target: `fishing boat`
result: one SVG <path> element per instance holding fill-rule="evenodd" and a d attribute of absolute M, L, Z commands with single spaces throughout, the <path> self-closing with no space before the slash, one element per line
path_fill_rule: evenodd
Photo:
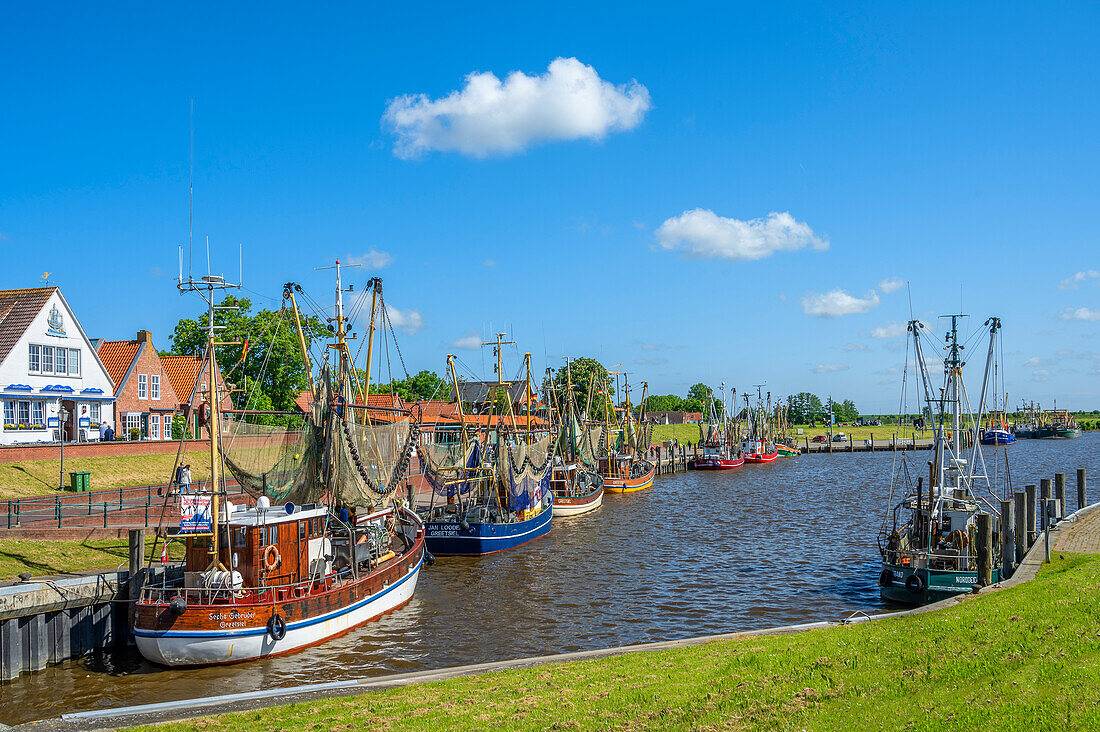
<path fill-rule="evenodd" d="M 789 400 L 787 405 L 777 404 L 775 411 L 775 420 L 777 435 L 774 443 L 779 457 L 795 457 L 800 455 L 801 451 L 794 443 L 794 437 L 789 434 Z"/>
<path fill-rule="evenodd" d="M 1073 439 L 1081 436 L 1081 431 L 1074 418 L 1068 410 L 1049 410 L 1045 413 L 1048 430 L 1042 437 L 1058 439 Z"/>
<path fill-rule="evenodd" d="M 993 445 L 1008 445 L 1016 443 L 1016 436 L 1008 427 L 1006 416 L 1003 411 L 992 410 L 989 415 L 988 426 L 981 434 L 980 440 L 982 445 L 990 446 Z"/>
<path fill-rule="evenodd" d="M 226 386 L 216 377 L 214 293 L 231 287 L 221 277 L 180 278 L 179 289 L 203 293 L 208 305 L 205 405 L 210 438 L 211 481 L 202 492 L 166 498 L 180 503 L 180 533 L 173 538 L 186 544 L 183 578 L 146 585 L 136 603 L 132 634 L 144 658 L 168 666 L 194 666 L 242 662 L 296 651 L 328 640 L 404 605 L 413 595 L 426 556 L 423 523 L 407 506 L 400 491 L 419 429 L 410 414 L 388 414 L 376 424 L 367 410 L 357 408 L 351 356 L 346 343 L 339 266 L 337 261 L 336 344 L 340 364 L 334 376 L 326 366 L 315 383 L 300 324 L 298 333 L 313 396 L 312 413 L 294 423 L 292 414 L 245 409 L 221 412 Z M 225 499 L 222 463 L 255 503 L 237 506 Z M 371 344 L 377 307 L 381 302 L 381 280 L 371 280 Z M 292 422 L 288 427 L 278 427 L 247 420 L 276 416 Z M 167 556 L 167 534 L 162 556 Z"/>
<path fill-rule="evenodd" d="M 464 414 L 462 387 L 470 384 L 458 381 L 453 355 L 448 355 L 447 363 L 452 378 L 461 426 L 461 441 L 453 445 L 422 445 L 418 448 L 425 476 L 432 489 L 432 502 L 421 511 L 428 550 L 438 556 L 481 556 L 517 547 L 547 535 L 551 528 L 554 500 L 551 490 L 552 467 L 554 463 L 553 444 L 548 431 L 539 432 L 534 428 L 531 408 L 530 353 L 524 355 L 527 372 L 525 428 L 520 430 L 511 397 L 511 383 L 503 380 L 502 334 L 498 334 L 495 347 L 498 382 L 485 393 L 487 405 L 494 405 L 503 399 L 507 413 L 494 414 L 490 409 L 484 430 L 475 429 L 482 422 Z M 436 498 L 446 498 L 446 504 L 435 505 Z"/>
<path fill-rule="evenodd" d="M 604 477 L 598 472 L 597 460 L 591 452 L 584 450 L 582 432 L 574 398 L 569 360 L 566 361 L 566 386 L 561 405 L 557 404 L 557 394 L 551 390 L 550 395 L 554 401 L 559 418 L 558 443 L 561 447 L 554 459 L 551 481 L 551 490 L 554 500 L 552 512 L 555 517 L 576 516 L 590 512 L 602 506 L 604 490 Z"/>
<path fill-rule="evenodd" d="M 958 334 L 959 315 L 951 315 L 943 389 L 934 392 L 922 348 L 923 323 L 914 319 L 907 325 L 913 341 L 925 409 L 934 416 L 934 459 L 928 466 L 928 485 L 922 475 L 912 486 L 904 452 L 899 467 L 891 473 L 891 497 L 899 481 L 906 492 L 901 501 L 891 506 L 877 539 L 882 562 L 878 581 L 883 600 L 909 605 L 920 605 L 971 592 L 979 580 L 975 534 L 979 512 L 993 504 L 977 492 L 980 487 L 991 493 L 993 488 L 985 467 L 985 458 L 975 437 L 981 430 L 986 384 L 1001 320 L 994 317 L 985 322 L 989 330 L 989 349 L 976 416 L 964 411 L 963 363 Z M 991 582 L 1001 581 L 1000 541 L 995 537 L 992 548 Z"/>
<path fill-rule="evenodd" d="M 601 430 L 604 455 L 598 462 L 600 473 L 604 479 L 604 493 L 628 493 L 643 490 L 652 486 L 656 472 L 656 465 L 639 454 L 650 445 L 649 428 L 644 423 L 640 426 L 635 423 L 629 397 L 629 385 L 624 376 L 625 406 L 622 419 L 617 422 L 613 431 L 610 420 L 615 410 L 606 389 L 602 390 L 604 400 L 605 422 Z M 616 436 L 616 444 L 612 447 L 610 439 L 613 432 Z M 641 405 L 645 404 L 644 389 Z M 589 430 L 590 445 L 592 435 Z"/>
<path fill-rule="evenodd" d="M 707 418 L 700 426 L 700 436 L 699 445 L 702 449 L 702 454 L 689 461 L 688 468 L 692 470 L 730 470 L 742 467 L 744 462 L 739 443 L 730 433 L 732 428 L 727 416 L 725 397 L 725 382 L 722 382 L 722 413 L 720 417 L 715 412 L 714 400 L 708 389 L 707 410 Z M 733 389 L 733 400 L 736 404 L 736 389 Z"/>
<path fill-rule="evenodd" d="M 746 432 L 741 448 L 745 463 L 754 464 L 770 463 L 778 459 L 779 453 L 778 449 L 772 440 L 769 421 L 767 416 L 771 409 L 765 407 L 760 385 L 757 386 L 758 396 L 755 408 L 750 408 L 749 402 L 750 396 L 745 393 L 745 411 L 747 419 Z M 767 397 L 770 403 L 770 391 Z"/>

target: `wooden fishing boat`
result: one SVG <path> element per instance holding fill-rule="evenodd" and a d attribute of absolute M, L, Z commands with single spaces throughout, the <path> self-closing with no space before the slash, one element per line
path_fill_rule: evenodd
<path fill-rule="evenodd" d="M 779 452 L 771 437 L 771 425 L 769 420 L 770 408 L 770 391 L 768 395 L 768 404 L 766 408 L 760 386 L 757 386 L 757 402 L 755 407 L 750 408 L 749 402 L 750 398 L 748 394 L 744 395 L 747 420 L 746 433 L 742 442 L 741 449 L 746 464 L 757 464 L 774 462 L 779 457 Z"/>
<path fill-rule="evenodd" d="M 646 460 L 635 460 L 632 455 L 626 455 L 613 459 L 617 469 L 612 475 L 604 474 L 604 492 L 609 493 L 627 493 L 643 490 L 652 486 L 656 471 L 656 465 Z"/>
<path fill-rule="evenodd" d="M 553 513 L 554 517 L 574 516 L 590 512 L 601 506 L 604 492 L 604 478 L 597 472 L 580 469 L 577 463 L 555 465 L 552 472 L 551 489 L 554 498 Z"/>
<path fill-rule="evenodd" d="M 136 602 L 133 633 L 139 651 L 151 662 L 173 666 L 234 663 L 292 652 L 333 638 L 404 605 L 412 597 L 426 555 L 424 526 L 418 516 L 404 505 L 400 491 L 419 429 L 409 415 L 390 414 L 376 425 L 365 404 L 356 405 L 350 380 L 352 359 L 345 340 L 339 265 L 337 261 L 336 344 L 340 368 L 334 385 L 327 366 L 314 384 L 304 335 L 299 327 L 299 340 L 313 392 L 312 413 L 303 420 L 288 413 L 273 413 L 288 419 L 288 427 L 248 422 L 251 411 L 237 410 L 238 419 L 222 421 L 225 386 L 216 377 L 214 291 L 228 288 L 218 276 L 180 282 L 180 289 L 204 290 L 209 307 L 207 347 L 208 400 L 202 412 L 209 415 L 211 476 L 207 490 L 179 497 L 181 522 L 177 536 L 187 544 L 183 577 L 146 586 Z M 255 504 L 238 507 L 227 501 L 220 470 L 223 463 Z M 381 280 L 372 280 L 371 334 L 381 295 Z"/>
<path fill-rule="evenodd" d="M 1014 444 L 1016 440 L 1016 436 L 1011 432 L 1004 428 L 996 427 L 991 427 L 982 433 L 981 440 L 981 445 L 1007 445 Z"/>
<path fill-rule="evenodd" d="M 721 417 L 716 414 L 712 393 L 708 387 L 707 410 L 707 420 L 700 424 L 700 445 L 703 451 L 703 455 L 692 458 L 688 463 L 689 470 L 708 470 L 713 471 L 737 469 L 743 466 L 744 460 L 740 450 L 736 446 L 736 441 L 731 434 L 732 430 L 727 418 L 725 395 L 725 381 L 721 383 L 722 397 L 721 401 L 722 411 Z M 733 389 L 733 400 L 736 404 L 736 390 Z"/>
<path fill-rule="evenodd" d="M 980 414 L 976 420 L 963 409 L 962 362 L 956 321 L 962 316 L 953 315 L 947 339 L 949 354 L 945 359 L 944 398 L 934 399 L 930 388 L 924 392 L 925 409 L 934 416 L 934 460 L 928 464 L 929 485 L 925 488 L 923 476 L 918 478 L 915 486 L 906 486 L 906 494 L 887 516 L 879 532 L 878 545 L 882 561 L 878 582 L 882 598 L 896 603 L 920 605 L 971 592 L 979 581 L 977 553 L 972 543 L 978 515 L 984 508 L 975 491 L 981 486 L 993 493 L 975 437 L 981 428 Z M 931 384 L 928 366 L 923 356 L 921 333 L 925 326 L 917 320 L 909 322 L 921 383 Z M 1000 319 L 991 318 L 986 322 L 990 327 L 986 375 L 994 357 L 996 335 L 1000 328 Z M 1000 540 L 993 540 L 990 582 L 1001 581 Z M 891 494 L 896 476 L 909 475 L 908 467 L 900 470 L 891 467 Z M 978 395 L 978 405 L 985 404 L 983 393 Z M 1005 493 L 1011 495 L 1011 485 L 1005 485 Z M 986 507 L 997 502 L 985 500 Z M 940 340 L 929 340 L 938 347 Z"/>
<path fill-rule="evenodd" d="M 779 457 L 795 457 L 801 454 L 800 449 L 791 445 L 782 443 L 778 443 L 775 445 Z"/>
<path fill-rule="evenodd" d="M 778 448 L 763 439 L 750 442 L 743 447 L 744 453 L 744 463 L 757 464 L 774 462 L 779 456 Z"/>
<path fill-rule="evenodd" d="M 690 460 L 688 467 L 692 470 L 730 470 L 742 467 L 745 461 L 743 456 L 739 456 L 735 458 L 728 458 L 717 455 L 708 455 L 705 451 L 703 456 Z"/>

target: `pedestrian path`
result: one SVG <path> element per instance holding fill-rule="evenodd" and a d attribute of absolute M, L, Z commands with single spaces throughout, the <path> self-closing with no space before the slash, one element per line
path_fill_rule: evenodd
<path fill-rule="evenodd" d="M 1055 544 L 1055 550 L 1077 553 L 1100 554 L 1100 511 L 1093 511 L 1078 521 L 1066 531 L 1062 531 Z"/>

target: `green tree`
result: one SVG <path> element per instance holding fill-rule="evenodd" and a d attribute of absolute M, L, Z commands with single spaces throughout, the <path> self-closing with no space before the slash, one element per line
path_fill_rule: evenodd
<path fill-rule="evenodd" d="M 835 406 L 836 410 L 837 420 L 845 422 L 853 422 L 859 418 L 860 414 L 858 409 L 852 400 L 847 399 Z"/>
<path fill-rule="evenodd" d="M 295 399 L 300 392 L 308 388 L 308 379 L 292 314 L 286 310 L 261 310 L 252 314 L 250 300 L 229 295 L 223 299 L 219 307 L 236 307 L 231 310 L 217 310 L 214 315 L 218 341 L 239 341 L 238 345 L 216 348 L 216 357 L 226 382 L 236 385 L 233 395 L 234 404 L 239 408 L 291 411 L 295 408 Z M 206 314 L 193 319 L 180 319 L 171 336 L 172 353 L 178 355 L 202 355 L 206 342 Z M 315 340 L 328 337 L 329 328 L 316 317 L 303 315 L 302 325 L 308 348 Z"/>
<path fill-rule="evenodd" d="M 819 396 L 808 392 L 801 392 L 788 398 L 789 417 L 791 424 L 807 424 L 825 417 L 826 413 Z"/>
<path fill-rule="evenodd" d="M 589 418 L 595 420 L 601 420 L 605 418 L 606 404 L 609 398 L 613 397 L 614 393 L 610 377 L 605 367 L 597 360 L 585 357 L 572 360 L 568 368 L 568 378 L 572 385 L 573 399 L 579 410 L 584 410 L 591 384 L 593 388 Z M 567 371 L 564 367 L 556 370 L 553 379 L 559 398 L 566 393 L 567 383 Z"/>
<path fill-rule="evenodd" d="M 372 383 L 370 387 L 370 393 L 397 393 L 404 401 L 449 400 L 453 395 L 453 389 L 450 383 L 434 372 L 427 370 L 422 370 L 416 374 L 400 380 L 396 380 L 392 383 Z M 365 372 L 360 370 L 360 381 L 365 377 Z"/>

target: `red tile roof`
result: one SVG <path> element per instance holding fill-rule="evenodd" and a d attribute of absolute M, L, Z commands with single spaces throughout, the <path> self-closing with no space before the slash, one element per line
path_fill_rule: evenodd
<path fill-rule="evenodd" d="M 175 393 L 181 404 L 189 403 L 202 369 L 204 359 L 200 356 L 161 356 L 160 359 Z"/>
<path fill-rule="evenodd" d="M 116 391 L 121 387 L 122 382 L 141 349 L 141 342 L 134 340 L 128 341 L 104 341 L 100 343 L 97 353 L 107 371 Z"/>
<path fill-rule="evenodd" d="M 55 291 L 56 287 L 0 290 L 0 359 L 0 363 L 4 360 Z"/>
<path fill-rule="evenodd" d="M 295 404 L 302 412 L 307 414 L 312 411 L 313 397 L 312 391 L 305 391 L 299 392 L 295 399 Z"/>

